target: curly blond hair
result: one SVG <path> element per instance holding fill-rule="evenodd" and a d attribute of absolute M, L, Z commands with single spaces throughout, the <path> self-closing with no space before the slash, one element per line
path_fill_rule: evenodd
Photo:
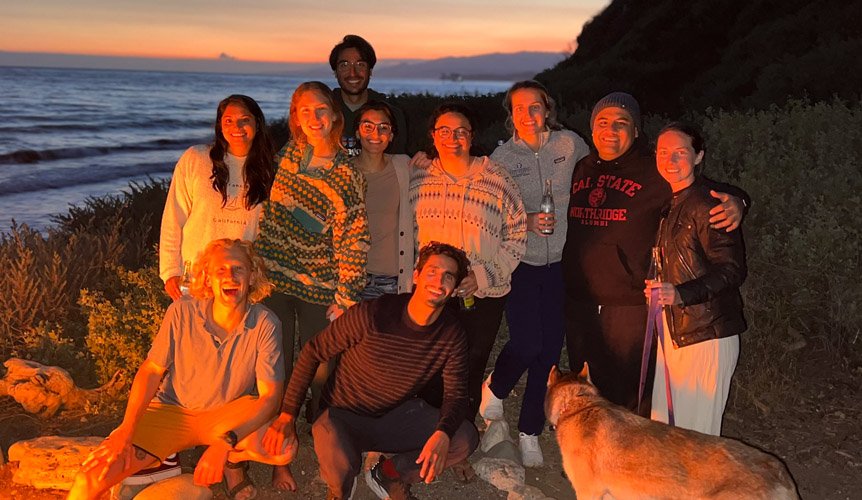
<path fill-rule="evenodd" d="M 250 280 L 249 301 L 253 303 L 259 302 L 271 294 L 273 285 L 268 279 L 266 274 L 267 270 L 263 259 L 257 255 L 251 242 L 246 240 L 224 238 L 211 241 L 201 253 L 193 268 L 193 279 L 190 291 L 191 295 L 198 298 L 209 298 L 213 296 L 212 288 L 208 284 L 208 267 L 216 251 L 221 249 L 228 250 L 235 248 L 239 248 L 250 265 Z"/>

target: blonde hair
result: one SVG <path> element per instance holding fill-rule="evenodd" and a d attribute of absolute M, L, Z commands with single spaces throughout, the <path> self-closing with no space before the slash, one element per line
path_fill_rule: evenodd
<path fill-rule="evenodd" d="M 211 298 L 213 294 L 212 289 L 208 282 L 208 268 L 214 254 L 219 250 L 229 250 L 238 248 L 250 265 L 249 301 L 253 303 L 259 302 L 271 294 L 274 285 L 267 279 L 265 263 L 262 258 L 256 254 L 250 241 L 237 239 L 224 238 L 211 241 L 201 253 L 195 263 L 193 269 L 193 279 L 190 291 L 191 295 L 198 298 Z"/>
<path fill-rule="evenodd" d="M 332 90 L 328 86 L 321 82 L 317 81 L 309 81 L 301 84 L 297 87 L 292 96 L 289 112 L 288 124 L 292 140 L 303 150 L 308 143 L 307 137 L 300 124 L 297 109 L 298 102 L 302 95 L 307 92 L 317 92 L 333 113 L 333 121 L 328 140 L 337 150 L 341 148 L 341 139 L 344 128 L 344 119 L 341 111 L 341 107 L 337 100 L 333 98 Z"/>

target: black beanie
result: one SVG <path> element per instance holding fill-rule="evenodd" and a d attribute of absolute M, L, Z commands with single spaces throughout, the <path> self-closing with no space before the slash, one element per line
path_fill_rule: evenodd
<path fill-rule="evenodd" d="M 616 107 L 626 110 L 631 116 L 636 127 L 641 130 L 641 117 L 639 105 L 636 99 L 630 94 L 622 92 L 613 92 L 600 99 L 595 105 L 593 109 L 590 121 L 590 127 L 592 131 L 596 115 L 604 109 L 611 107 Z"/>

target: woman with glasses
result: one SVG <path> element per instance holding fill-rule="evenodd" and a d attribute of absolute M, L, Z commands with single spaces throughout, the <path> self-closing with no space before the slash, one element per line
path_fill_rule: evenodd
<path fill-rule="evenodd" d="M 416 244 L 420 248 L 432 241 L 448 243 L 465 251 L 471 263 L 470 271 L 457 287 L 455 294 L 466 306 L 456 313 L 468 336 L 468 395 L 470 399 L 468 420 L 473 420 L 478 410 L 485 368 L 501 322 L 507 294 L 510 290 L 511 274 L 524 254 L 526 245 L 526 215 L 517 186 L 505 169 L 485 157 L 477 157 L 470 154 L 475 123 L 470 110 L 462 104 L 453 103 L 440 105 L 434 112 L 429 123 L 429 135 L 433 142 L 431 166 L 415 169 L 410 186 L 410 200 L 415 209 L 414 223 Z M 442 390 L 431 387 L 425 396 L 433 403 L 439 402 Z"/>
<path fill-rule="evenodd" d="M 305 82 L 296 89 L 291 100 L 289 115 L 290 141 L 276 156 L 277 169 L 269 200 L 264 203 L 256 248 L 267 264 L 268 276 L 275 286 L 275 292 L 264 302 L 282 322 L 286 377 L 288 381 L 292 371 L 295 337 L 298 328 L 301 346 L 358 300 L 365 283 L 364 275 L 368 245 L 368 232 L 364 198 L 366 181 L 348 162 L 348 157 L 340 144 L 343 118 L 329 88 L 321 82 Z M 307 407 L 306 416 L 310 423 L 316 418 L 322 386 L 328 375 L 328 367 L 321 364 L 312 383 L 312 400 Z M 274 470 L 273 485 L 279 489 L 295 490 L 296 484 L 287 466 Z"/>
<path fill-rule="evenodd" d="M 409 157 L 402 154 L 385 154 L 386 149 L 400 131 L 397 127 L 392 108 L 382 101 L 370 100 L 358 110 L 354 132 L 360 140 L 361 153 L 351 160 L 354 167 L 363 173 L 367 182 L 366 203 L 370 241 L 366 271 L 366 283 L 361 295 L 362 300 L 369 300 L 385 294 L 410 293 L 412 286 L 412 271 L 414 260 L 412 213 L 408 198 L 410 176 Z"/>
<path fill-rule="evenodd" d="M 559 360 L 565 336 L 564 319 L 564 287 L 561 268 L 562 250 L 566 239 L 568 202 L 572 174 L 577 162 L 589 153 L 589 147 L 579 135 L 563 128 L 557 121 L 555 103 L 541 83 L 531 80 L 516 83 L 509 89 L 503 103 L 508 113 L 507 126 L 514 136 L 492 153 L 491 158 L 507 169 L 518 185 L 527 213 L 527 251 L 512 276 L 512 288 L 506 307 L 506 315 L 510 338 L 497 358 L 493 372 L 483 386 L 480 414 L 488 420 L 503 420 L 503 402 L 526 371 L 527 377 L 518 423 L 520 451 L 523 465 L 536 468 L 544 463 L 538 439 L 545 425 L 544 401 L 549 371 Z M 544 213 L 539 209 L 549 181 L 555 207 L 554 213 Z"/>

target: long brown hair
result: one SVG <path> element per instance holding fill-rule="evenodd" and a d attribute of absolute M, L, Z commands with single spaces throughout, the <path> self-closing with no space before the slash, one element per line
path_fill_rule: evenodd
<path fill-rule="evenodd" d="M 245 95 L 235 94 L 227 97 L 219 103 L 214 127 L 215 133 L 215 139 L 210 151 L 209 155 L 213 165 L 212 173 L 210 177 L 213 189 L 221 194 L 223 207 L 227 202 L 227 185 L 229 178 L 229 170 L 224 159 L 228 151 L 228 143 L 224 137 L 221 122 L 222 117 L 227 107 L 231 104 L 235 104 L 245 107 L 254 117 L 256 130 L 254 138 L 243 167 L 243 180 L 247 188 L 244 203 L 245 208 L 250 210 L 256 205 L 267 199 L 275 176 L 275 169 L 273 161 L 274 150 L 263 112 L 254 99 Z"/>

